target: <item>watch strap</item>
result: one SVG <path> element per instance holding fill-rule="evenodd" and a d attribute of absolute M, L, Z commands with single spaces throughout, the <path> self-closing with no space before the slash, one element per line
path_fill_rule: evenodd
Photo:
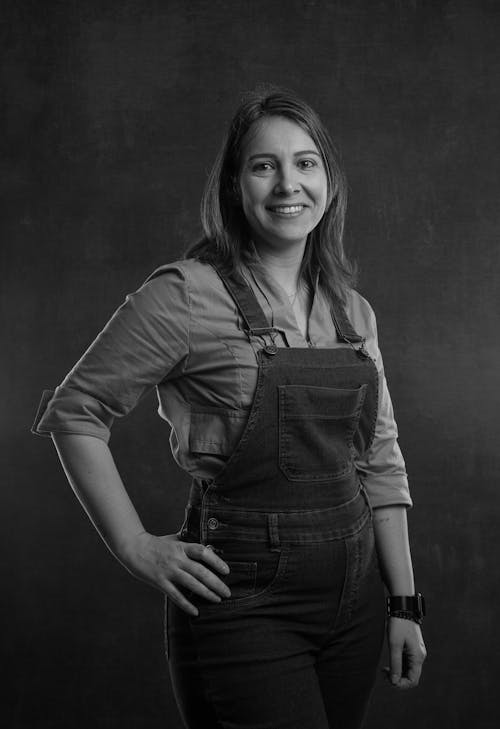
<path fill-rule="evenodd" d="M 387 597 L 387 614 L 391 617 L 399 617 L 405 619 L 409 619 L 421 624 L 422 620 L 426 613 L 425 604 L 425 599 L 421 593 L 417 593 L 412 596 L 404 596 L 392 595 Z"/>

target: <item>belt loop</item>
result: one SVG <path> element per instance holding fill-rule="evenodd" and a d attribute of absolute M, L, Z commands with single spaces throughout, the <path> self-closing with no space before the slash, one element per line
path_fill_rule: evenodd
<path fill-rule="evenodd" d="M 272 513 L 268 515 L 268 531 L 269 539 L 271 550 L 277 550 L 280 546 L 279 532 L 278 521 L 278 513 Z"/>
<path fill-rule="evenodd" d="M 213 482 L 204 481 L 204 487 L 200 512 L 200 543 L 207 546 L 208 540 L 208 514 L 211 504 L 211 493 Z"/>

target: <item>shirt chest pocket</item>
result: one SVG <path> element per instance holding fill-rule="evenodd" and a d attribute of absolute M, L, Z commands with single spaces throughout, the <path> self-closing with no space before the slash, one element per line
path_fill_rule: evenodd
<path fill-rule="evenodd" d="M 189 449 L 193 454 L 202 455 L 208 454 L 230 458 L 242 434 L 248 419 L 248 411 L 220 408 L 208 408 L 196 406 L 191 409 L 189 435 Z"/>
<path fill-rule="evenodd" d="M 352 471 L 354 453 L 353 438 L 357 429 L 366 394 L 367 385 L 363 384 L 357 387 L 344 389 L 338 388 L 287 385 L 279 387 L 279 466 L 289 481 L 312 480 L 332 480 L 342 477 Z"/>

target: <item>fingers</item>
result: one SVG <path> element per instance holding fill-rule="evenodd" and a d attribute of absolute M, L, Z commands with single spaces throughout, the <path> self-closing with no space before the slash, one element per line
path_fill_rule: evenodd
<path fill-rule="evenodd" d="M 230 590 L 225 583 L 212 572 L 198 563 L 192 561 L 184 565 L 184 576 L 188 578 L 190 583 L 194 583 L 196 586 L 201 585 L 200 589 L 193 587 L 189 587 L 203 597 L 207 597 L 210 592 L 217 597 L 229 598 L 231 594 Z M 182 581 L 184 585 L 186 580 Z"/>
<path fill-rule="evenodd" d="M 227 564 L 214 553 L 210 547 L 191 543 L 193 544 L 186 544 L 185 554 L 189 558 L 187 562 L 183 563 L 183 569 L 201 583 L 203 592 L 198 589 L 194 590 L 203 597 L 207 597 L 210 591 L 218 596 L 227 598 L 231 595 L 229 588 L 225 584 L 212 570 L 216 570 L 223 574 L 229 574 L 229 568 Z M 205 567 L 201 560 L 203 560 L 211 569 Z"/>
<path fill-rule="evenodd" d="M 400 684 L 402 671 L 402 645 L 392 643 L 394 644 L 390 644 L 390 677 L 391 684 L 395 686 Z"/>
<path fill-rule="evenodd" d="M 413 679 L 408 678 L 394 674 L 390 667 L 384 667 L 382 670 L 390 682 L 392 686 L 398 689 L 403 689 L 415 688 L 418 684 L 418 679 L 414 681 Z"/>
<path fill-rule="evenodd" d="M 203 598 L 207 599 L 213 602 L 220 602 L 222 597 L 229 598 L 231 593 L 229 589 L 225 584 L 204 568 L 197 568 L 196 565 L 193 567 L 189 566 L 189 571 L 183 571 L 178 574 L 177 579 L 177 584 Z M 212 576 L 211 580 L 205 573 Z"/>
<path fill-rule="evenodd" d="M 405 681 L 407 681 L 409 687 L 417 686 L 419 682 L 420 678 L 422 672 L 423 660 L 418 660 L 416 656 L 412 656 L 408 655 L 408 667 L 406 673 L 406 677 Z"/>
<path fill-rule="evenodd" d="M 166 578 L 162 581 L 161 587 L 168 596 L 177 606 L 189 614 L 195 616 L 199 614 L 198 609 L 186 597 L 181 590 L 184 590 L 215 603 L 221 602 L 221 596 L 204 583 L 215 583 L 215 587 L 225 598 L 231 595 L 229 588 L 208 570 L 197 563 L 191 561 L 183 565 L 182 569 L 177 570 L 170 579 Z M 197 573 L 201 579 L 198 579 L 187 570 L 190 569 Z"/>
<path fill-rule="evenodd" d="M 189 614 L 196 617 L 199 613 L 198 609 L 191 603 L 187 600 L 183 594 L 177 589 L 173 583 L 168 583 L 168 586 L 165 586 L 164 590 L 167 595 L 180 609 Z"/>
<path fill-rule="evenodd" d="M 124 565 L 134 576 L 167 594 L 178 607 L 192 615 L 198 615 L 198 609 L 181 593 L 184 590 L 212 602 L 220 602 L 222 597 L 230 597 L 230 590 L 215 573 L 229 574 L 229 566 L 208 547 L 200 544 L 182 542 L 177 535 L 166 535 L 159 537 L 144 532 L 137 536 L 129 547 Z"/>
<path fill-rule="evenodd" d="M 398 689 L 403 690 L 414 688 L 418 686 L 421 671 L 419 672 L 418 677 L 414 678 L 406 677 L 404 675 L 398 678 L 395 677 L 390 667 L 385 667 L 383 670 L 391 684 L 393 686 Z"/>
<path fill-rule="evenodd" d="M 228 564 L 216 555 L 211 546 L 206 546 L 196 543 L 185 543 L 184 552 L 192 559 L 205 562 L 214 569 L 223 574 L 229 574 L 229 569 Z"/>
<path fill-rule="evenodd" d="M 421 633 L 420 628 L 417 628 L 415 632 L 409 635 L 404 649 L 403 658 L 403 675 L 401 680 L 403 683 L 402 688 L 411 688 L 417 686 L 419 683 L 424 662 L 426 658 L 426 648 Z"/>
<path fill-rule="evenodd" d="M 172 600 L 177 606 L 189 614 L 195 616 L 199 614 L 198 609 L 186 597 L 183 592 L 187 592 L 215 603 L 221 602 L 222 597 L 228 598 L 231 594 L 230 590 L 212 570 L 216 570 L 223 574 L 228 574 L 230 570 L 227 564 L 215 554 L 211 548 L 197 543 L 184 543 L 175 539 L 177 556 L 170 564 L 170 569 L 163 576 L 161 588 Z M 170 542 L 171 537 L 165 537 L 166 543 Z"/>
<path fill-rule="evenodd" d="M 400 689 L 408 689 L 418 686 L 421 676 L 423 663 L 426 657 L 426 651 L 419 627 L 412 623 L 395 620 L 389 630 L 390 668 L 384 669 L 392 685 Z"/>

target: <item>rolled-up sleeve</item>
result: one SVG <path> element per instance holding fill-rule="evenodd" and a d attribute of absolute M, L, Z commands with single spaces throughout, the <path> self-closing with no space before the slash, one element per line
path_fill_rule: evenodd
<path fill-rule="evenodd" d="M 379 374 L 379 393 L 377 418 L 374 439 L 371 447 L 362 457 L 356 460 L 356 467 L 373 508 L 398 505 L 412 507 L 405 464 L 397 439 L 398 433 L 391 400 L 384 372 L 382 357 L 379 349 L 375 314 L 365 299 L 360 299 L 365 307 L 364 317 L 367 322 L 365 346 L 374 360 Z"/>
<path fill-rule="evenodd" d="M 173 265 L 160 268 L 134 293 L 129 294 L 87 350 L 55 390 L 44 390 L 31 432 L 47 436 L 55 432 L 91 435 L 108 442 L 114 418 L 127 415 L 147 391 L 182 368 L 189 351 L 189 294 L 185 278 L 180 267 Z"/>

